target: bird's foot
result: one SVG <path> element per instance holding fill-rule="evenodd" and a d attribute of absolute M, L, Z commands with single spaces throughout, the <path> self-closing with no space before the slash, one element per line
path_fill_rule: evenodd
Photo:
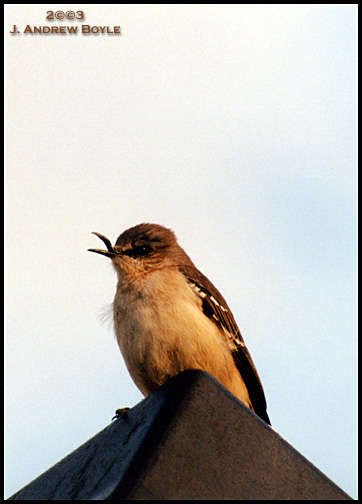
<path fill-rule="evenodd" d="M 117 420 L 121 418 L 125 418 L 127 415 L 127 411 L 131 408 L 127 407 L 123 407 L 125 408 L 120 408 L 115 411 L 115 415 L 112 419 L 112 421 L 115 420 Z"/>

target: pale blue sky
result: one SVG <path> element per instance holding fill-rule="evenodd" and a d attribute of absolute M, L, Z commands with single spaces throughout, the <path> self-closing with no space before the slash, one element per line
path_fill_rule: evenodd
<path fill-rule="evenodd" d="M 6 488 L 8 497 L 106 426 L 117 408 L 136 404 L 143 398 L 130 379 L 113 336 L 111 321 L 102 322 L 102 315 L 113 301 L 116 279 L 109 261 L 86 251 L 100 243 L 90 232 L 97 231 L 114 241 L 123 230 L 141 222 L 155 222 L 172 228 L 195 263 L 220 289 L 232 309 L 263 382 L 273 428 L 352 497 L 356 497 L 356 6 L 352 5 L 129 5 L 82 5 L 88 25 L 121 25 L 122 36 L 8 35 L 13 26 L 47 26 L 47 10 L 69 10 L 69 5 L 10 5 L 6 8 Z M 72 23 L 55 21 L 52 26 Z"/>

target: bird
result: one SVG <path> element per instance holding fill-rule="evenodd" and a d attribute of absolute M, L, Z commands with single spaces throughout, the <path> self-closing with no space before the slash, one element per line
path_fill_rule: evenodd
<path fill-rule="evenodd" d="M 208 372 L 266 423 L 271 425 L 262 384 L 256 369 L 231 310 L 222 295 L 207 277 L 201 273 L 178 243 L 175 233 L 170 229 L 157 224 L 141 223 L 122 232 L 113 246 L 108 238 L 97 232 L 93 232 L 105 245 L 107 250 L 91 248 L 87 250 L 109 257 L 117 273 L 118 280 L 113 305 L 113 317 L 116 339 L 131 377 L 144 396 L 149 395 L 170 379 L 184 370 L 199 369 Z"/>

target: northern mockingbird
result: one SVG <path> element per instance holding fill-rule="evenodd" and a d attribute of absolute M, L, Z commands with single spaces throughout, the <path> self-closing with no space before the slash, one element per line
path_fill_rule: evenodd
<path fill-rule="evenodd" d="M 108 238 L 98 233 L 94 233 L 104 242 L 108 250 L 94 249 L 88 250 L 110 257 L 118 276 L 118 283 L 113 305 L 113 315 L 116 338 L 130 374 L 138 388 L 146 396 L 183 370 L 200 369 L 208 372 L 267 423 L 270 424 L 262 385 L 255 367 L 232 314 L 224 298 L 211 282 L 199 271 L 179 244 L 173 231 L 159 225 L 143 223 L 124 231 L 118 238 L 114 247 Z"/>

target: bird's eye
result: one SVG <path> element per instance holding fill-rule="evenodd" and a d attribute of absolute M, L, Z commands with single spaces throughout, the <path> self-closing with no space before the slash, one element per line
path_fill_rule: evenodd
<path fill-rule="evenodd" d="M 133 246 L 131 249 L 124 251 L 124 254 L 129 256 L 132 257 L 142 257 L 147 255 L 151 253 L 152 252 L 152 248 L 150 246 L 146 245 L 140 245 L 136 246 Z"/>

